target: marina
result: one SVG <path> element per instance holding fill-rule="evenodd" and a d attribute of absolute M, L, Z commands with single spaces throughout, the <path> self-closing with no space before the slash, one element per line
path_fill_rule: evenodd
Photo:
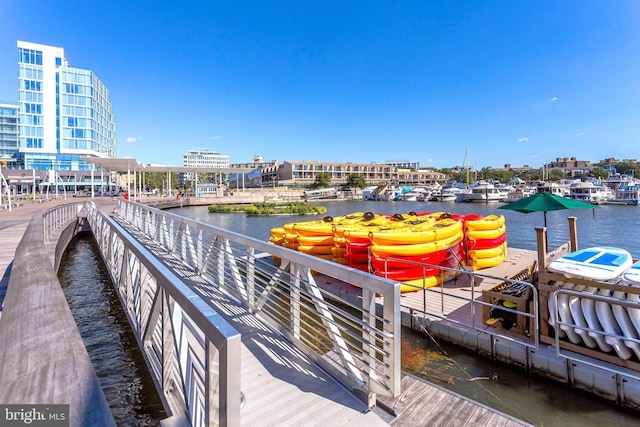
<path fill-rule="evenodd" d="M 525 249 L 511 248 L 509 257 L 501 267 L 508 269 L 503 272 L 495 270 L 493 279 L 487 277 L 478 280 L 483 275 L 476 275 L 477 285 L 472 286 L 461 277 L 454 288 L 457 293 L 448 296 L 438 295 L 438 287 L 433 290 L 436 296 L 425 310 L 424 299 L 419 292 L 406 293 L 402 300 L 403 322 L 408 329 L 419 333 L 424 326 L 440 324 L 439 329 L 430 331 L 436 336 L 444 337 L 448 335 L 447 341 L 456 341 L 456 336 L 468 336 L 456 328 L 443 328 L 441 322 L 434 318 L 426 323 L 417 321 L 416 312 L 437 312 L 444 316 L 466 324 L 474 324 L 480 329 L 496 329 L 485 323 L 487 319 L 484 309 L 478 304 L 473 311 L 461 310 L 460 301 L 467 301 L 466 306 L 469 302 L 485 297 L 486 292 L 494 287 L 500 282 L 500 278 L 530 266 L 536 257 L 534 249 Z M 186 207 L 171 210 L 176 213 L 197 217 L 201 220 L 209 221 L 213 217 L 218 225 L 242 232 L 250 230 L 249 234 L 267 233 L 272 226 L 281 225 L 288 220 L 281 217 L 247 217 L 240 214 L 208 214 L 205 207 Z M 452 211 L 450 203 L 416 203 L 402 202 L 396 203 L 327 201 L 328 213 L 335 215 L 351 212 L 355 209 L 385 211 L 390 214 L 403 209 L 431 208 L 435 211 L 448 207 Z M 511 220 L 527 218 L 528 222 L 520 229 L 511 231 L 509 238 L 514 241 L 530 241 L 526 234 L 526 228 L 533 227 L 542 221 L 540 215 L 505 211 L 507 226 Z M 412 400 L 405 394 L 399 402 L 379 400 L 381 407 L 386 407 L 398 416 L 398 424 L 403 426 L 401 413 L 408 414 L 418 410 L 423 401 L 418 400 L 408 406 L 396 406 L 401 402 L 406 405 Z M 453 207 L 460 209 L 460 214 L 470 215 L 474 213 L 490 216 L 499 212 L 493 204 L 487 205 L 457 204 Z M 600 212 L 590 210 L 570 212 L 578 215 L 578 226 L 583 219 L 585 222 L 598 221 Z M 506 349 L 511 348 L 511 357 L 515 356 L 514 347 L 500 342 L 503 338 L 495 343 L 498 344 L 496 355 L 497 359 L 504 358 Z M 612 213 L 623 212 L 627 208 L 619 206 L 601 206 L 596 209 L 603 209 L 607 211 L 602 218 L 610 218 Z M 521 411 L 510 412 L 509 404 L 501 410 L 533 424 L 539 424 L 528 415 L 523 417 Z M 540 364 L 537 360 L 551 359 L 553 356 L 540 349 L 533 354 L 533 365 Z M 512 333 L 526 330 L 526 326 L 517 325 L 512 331 L 502 331 L 503 336 L 519 339 Z M 634 417 L 633 413 L 628 414 L 624 411 L 611 408 L 613 417 Z M 549 212 L 549 227 L 555 227 L 557 219 L 554 212 Z M 491 346 L 485 347 L 481 344 L 482 352 L 492 353 Z M 586 378 L 579 374 L 575 376 L 578 384 Z M 494 373 L 488 372 L 482 378 L 491 378 Z M 519 356 L 514 359 L 524 364 L 525 360 Z M 498 374 L 498 378 L 507 378 L 508 374 Z M 440 376 L 430 378 L 435 381 L 437 386 Z M 402 363 L 415 364 L 413 360 Z M 415 386 L 408 386 L 408 389 L 415 390 Z M 627 236 L 631 241 L 636 236 Z M 403 377 L 403 384 L 409 379 Z M 416 398 L 424 393 L 416 393 Z M 555 240 L 551 235 L 549 241 Z M 500 368 L 492 368 L 499 372 Z M 632 391 L 627 386 L 627 392 Z M 605 403 L 603 410 L 607 411 Z M 467 368 L 472 370 L 474 365 Z M 444 309 L 441 307 L 444 301 Z"/>
<path fill-rule="evenodd" d="M 432 203 L 416 203 L 398 202 L 392 203 L 366 202 L 337 202 L 324 203 L 331 215 L 343 215 L 356 210 L 361 211 L 370 210 L 389 214 L 414 210 L 446 211 L 464 215 L 479 213 L 485 215 L 492 215 L 499 212 L 504 214 L 509 228 L 508 233 L 509 248 L 524 248 L 533 251 L 524 257 L 527 261 L 520 265 L 526 265 L 536 257 L 531 253 L 536 250 L 536 240 L 535 227 L 543 225 L 542 213 L 523 214 L 518 212 L 496 210 L 499 205 Z M 629 249 L 632 254 L 638 250 L 635 242 L 638 237 L 637 220 L 635 216 L 629 217 L 629 208 L 621 206 L 610 206 L 602 205 L 592 209 L 548 212 L 547 225 L 549 247 L 558 247 L 570 239 L 566 217 L 571 216 L 577 217 L 577 229 L 581 247 L 595 246 L 607 238 L 611 231 L 610 226 L 617 221 L 630 220 L 629 228 L 619 236 L 618 245 Z M 268 238 L 270 227 L 281 225 L 289 220 L 281 218 L 263 218 L 257 219 L 222 215 L 213 217 L 197 215 L 197 208 L 185 208 L 176 212 L 205 221 L 213 221 L 217 224 L 237 230 L 249 231 L 262 238 Z M 418 292 L 404 296 L 403 301 L 407 298 L 416 298 L 416 306 L 424 303 Z M 562 380 L 565 363 L 561 362 L 556 368 L 555 374 Z M 476 321 L 482 325 L 481 311 L 478 307 Z M 590 384 L 586 389 L 594 389 L 601 378 Z M 457 340 L 460 332 L 456 330 L 450 338 Z M 440 311 L 440 299 L 436 298 L 436 311 Z M 461 294 L 468 293 L 471 289 L 462 287 Z M 524 364 L 525 360 L 523 355 L 515 358 Z M 536 354 L 543 355 L 547 353 L 539 349 Z M 544 357 L 554 357 L 553 350 Z M 511 250 L 510 254 L 516 255 L 517 251 Z M 520 267 L 511 266 L 515 271 Z M 516 353 L 512 353 L 510 357 L 514 357 Z"/>

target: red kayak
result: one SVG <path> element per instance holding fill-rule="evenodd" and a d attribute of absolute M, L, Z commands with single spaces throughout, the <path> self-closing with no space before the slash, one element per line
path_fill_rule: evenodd
<path fill-rule="evenodd" d="M 467 247 L 467 250 L 488 249 L 494 248 L 500 246 L 506 241 L 507 237 L 507 233 L 503 233 L 503 234 L 496 238 L 492 239 L 479 239 L 475 240 L 467 238 L 465 239 Z"/>

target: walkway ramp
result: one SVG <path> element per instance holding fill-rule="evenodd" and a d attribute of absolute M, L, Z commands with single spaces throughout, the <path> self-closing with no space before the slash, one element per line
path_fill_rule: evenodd
<path fill-rule="evenodd" d="M 389 424 L 326 372 L 312 362 L 278 333 L 274 331 L 237 302 L 206 282 L 191 270 L 123 221 L 114 218 L 125 229 L 184 281 L 192 290 L 200 295 L 228 322 L 242 335 L 241 389 L 245 400 L 241 413 L 241 424 L 249 426 L 350 426 L 380 426 Z"/>

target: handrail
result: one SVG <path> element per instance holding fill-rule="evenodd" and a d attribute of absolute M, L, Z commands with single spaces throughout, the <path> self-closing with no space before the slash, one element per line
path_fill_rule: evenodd
<path fill-rule="evenodd" d="M 240 425 L 241 392 L 240 387 L 240 363 L 241 347 L 240 334 L 197 294 L 185 285 L 179 277 L 154 257 L 152 253 L 127 233 L 121 226 L 90 202 L 87 217 L 117 292 L 165 407 L 171 415 L 178 418 L 186 416 L 190 424 L 196 426 L 223 425 Z"/>
<path fill-rule="evenodd" d="M 606 341 L 606 337 L 634 343 L 640 346 L 640 339 L 591 328 L 586 325 L 581 325 L 563 320 L 559 312 L 558 298 L 562 295 L 590 300 L 597 304 L 598 302 L 602 303 L 618 305 L 628 308 L 632 308 L 640 310 L 640 303 L 627 300 L 622 300 L 617 298 L 561 288 L 556 290 L 552 293 L 553 311 L 555 328 L 569 327 L 585 331 L 590 335 L 594 334 L 604 336 Z M 611 364 L 604 364 L 591 361 L 590 358 L 582 357 L 577 353 L 571 352 L 567 352 L 563 353 L 560 341 L 560 334 L 556 332 L 555 335 L 554 345 L 557 356 L 566 359 L 574 361 L 578 361 L 587 365 L 610 372 L 614 374 L 640 380 L 640 373 L 636 371 Z"/>
<path fill-rule="evenodd" d="M 423 319 L 427 315 L 458 325 L 462 327 L 491 335 L 505 341 L 510 341 L 531 349 L 537 349 L 540 341 L 539 320 L 539 307 L 538 290 L 532 283 L 471 271 L 464 268 L 453 268 L 401 259 L 397 258 L 389 258 L 384 262 L 402 262 L 416 265 L 423 268 L 423 272 L 435 268 L 441 271 L 439 274 L 451 273 L 457 278 L 453 280 L 460 280 L 460 276 L 469 276 L 470 296 L 466 297 L 449 292 L 447 287 L 443 285 L 435 286 L 431 288 L 416 286 L 416 291 L 423 292 L 423 311 L 417 310 L 413 307 L 401 306 L 413 312 L 422 313 Z M 512 285 L 526 287 L 531 292 L 533 314 L 526 310 L 518 310 L 514 308 L 510 308 L 477 299 L 477 294 L 475 283 L 478 278 L 490 279 L 508 283 Z M 487 329 L 485 324 L 481 326 L 476 324 L 476 308 L 484 306 L 494 308 L 533 320 L 528 322 L 533 326 L 529 331 L 529 338 L 521 339 L 512 335 L 501 333 L 497 330 Z M 466 309 L 470 311 L 471 323 L 464 322 L 448 316 L 444 311 L 444 298 L 463 300 L 467 303 L 456 310 Z M 427 310 L 427 301 L 432 294 L 440 297 L 442 310 L 438 313 Z"/>
<path fill-rule="evenodd" d="M 236 233 L 133 202 L 118 200 L 118 212 L 121 218 L 193 270 L 212 286 L 217 287 L 232 295 L 285 336 L 311 359 L 317 362 L 370 406 L 375 405 L 375 394 L 395 396 L 400 393 L 400 299 L 399 284 L 373 275 Z M 318 285 L 317 278 L 351 285 L 361 294 L 360 305 L 340 300 Z M 379 312 L 375 304 L 380 303 L 383 307 Z"/>
<path fill-rule="evenodd" d="M 66 225 L 71 221 L 77 219 L 79 212 L 84 208 L 85 204 L 83 201 L 78 203 L 73 203 L 65 204 L 46 209 L 43 213 L 43 236 L 45 245 L 54 236 L 58 230 Z"/>

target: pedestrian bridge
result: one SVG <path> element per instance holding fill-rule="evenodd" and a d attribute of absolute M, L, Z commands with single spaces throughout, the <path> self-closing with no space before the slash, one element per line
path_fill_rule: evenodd
<path fill-rule="evenodd" d="M 376 404 L 376 395 L 394 396 L 400 393 L 400 358 L 399 287 L 393 282 L 212 226 L 139 204 L 119 201 L 116 215 L 112 217 L 89 203 L 87 218 L 160 393 L 171 413 L 183 416 L 193 425 L 266 423 L 285 424 L 319 423 L 324 424 L 376 423 L 382 421 L 369 409 Z M 337 299 L 317 285 L 317 276 L 340 280 L 358 288 L 362 296 L 359 305 Z M 376 302 L 383 308 L 376 313 Z"/>

